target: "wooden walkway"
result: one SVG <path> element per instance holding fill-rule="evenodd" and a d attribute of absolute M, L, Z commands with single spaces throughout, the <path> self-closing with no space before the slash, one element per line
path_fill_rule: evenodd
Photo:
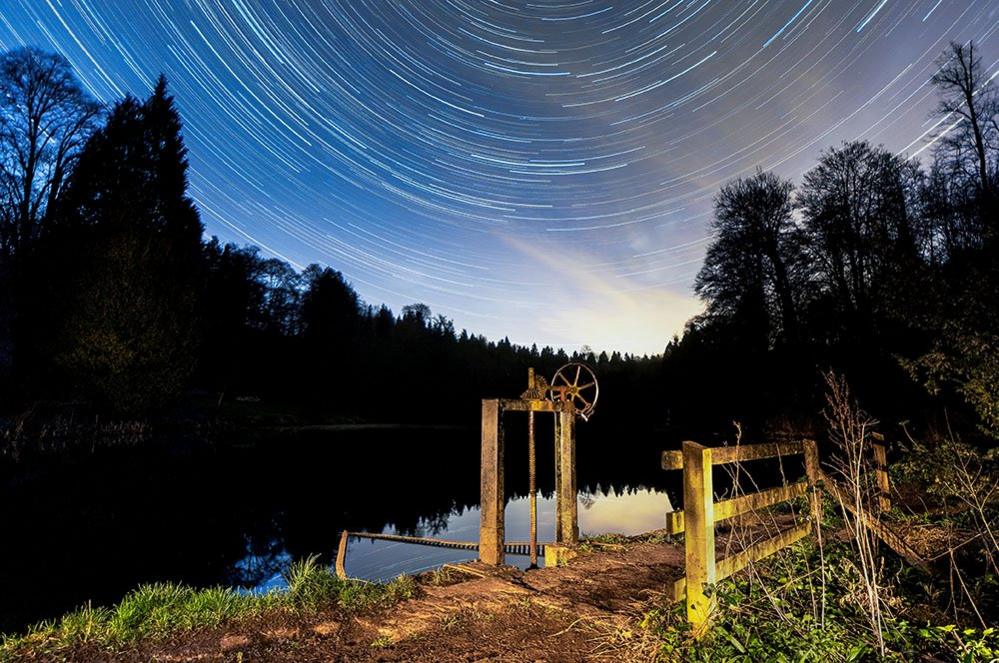
<path fill-rule="evenodd" d="M 479 542 L 463 541 L 456 541 L 426 537 L 419 537 L 389 534 L 350 531 L 346 534 L 350 537 L 363 538 L 438 547 L 453 549 L 472 550 L 478 550 Z M 530 542 L 510 542 L 505 544 L 506 553 L 514 555 L 530 555 Z M 544 556 L 545 546 L 550 544 L 539 542 L 537 546 L 539 556 Z"/>
<path fill-rule="evenodd" d="M 425 537 L 421 537 L 365 532 L 342 531 L 336 563 L 337 574 L 341 577 L 347 577 L 344 568 L 348 537 L 387 541 L 461 550 L 479 550 L 479 543 L 470 541 L 457 541 Z M 506 554 L 515 555 L 530 555 L 530 542 L 509 542 L 504 545 Z M 553 544 L 538 542 L 537 547 L 539 557 L 544 558 L 546 546 Z"/>

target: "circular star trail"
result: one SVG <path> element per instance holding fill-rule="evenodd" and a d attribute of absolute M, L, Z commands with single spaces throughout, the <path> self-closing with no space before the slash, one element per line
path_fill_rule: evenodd
<path fill-rule="evenodd" d="M 192 189 L 209 231 L 227 240 L 254 244 L 299 266 L 318 260 L 343 271 L 367 301 L 394 306 L 421 300 L 470 330 L 519 342 L 656 352 L 698 307 L 690 289 L 707 244 L 711 199 L 722 182 L 761 167 L 798 179 L 825 146 L 862 138 L 914 156 L 924 151 L 933 128 L 932 64 L 949 40 L 976 40 L 990 76 L 999 71 L 999 6 L 993 0 L 684 0 L 613 2 L 598 0 L 134 0 L 12 0 L 0 14 L 0 48 L 32 43 L 64 53 L 95 97 L 109 102 L 128 92 L 144 95 L 159 72 L 166 73 L 181 110 L 192 163 Z"/>

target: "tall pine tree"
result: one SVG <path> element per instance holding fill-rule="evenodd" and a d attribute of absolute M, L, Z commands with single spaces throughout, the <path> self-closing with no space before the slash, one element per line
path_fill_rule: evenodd
<path fill-rule="evenodd" d="M 194 368 L 197 342 L 197 285 L 202 278 L 201 225 L 198 213 L 187 193 L 187 162 L 179 115 L 162 76 L 150 98 L 143 103 L 130 97 L 117 104 L 104 127 L 89 140 L 65 195 L 52 242 L 66 258 L 68 285 L 63 291 L 71 293 L 57 339 L 57 361 L 84 394 L 119 414 L 134 414 L 148 411 L 178 396 Z"/>

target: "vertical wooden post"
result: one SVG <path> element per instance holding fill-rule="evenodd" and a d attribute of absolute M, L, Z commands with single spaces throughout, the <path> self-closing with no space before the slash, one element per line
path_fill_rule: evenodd
<path fill-rule="evenodd" d="M 822 505 L 822 497 L 817 484 L 821 475 L 817 445 L 814 440 L 803 440 L 803 447 L 804 462 L 809 491 L 810 513 L 816 537 L 821 537 Z"/>
<path fill-rule="evenodd" d="M 685 542 L 686 600 L 687 617 L 694 629 L 695 636 L 703 632 L 710 617 L 713 601 L 704 593 L 705 585 L 716 583 L 714 513 L 711 449 L 690 441 L 684 441 L 682 450 L 683 459 Z"/>
<path fill-rule="evenodd" d="M 554 492 L 555 504 L 555 543 L 561 544 L 561 518 L 562 504 L 560 486 L 561 486 L 560 433 L 559 426 L 561 418 L 560 412 L 555 412 L 553 416 L 554 446 L 554 482 L 555 488 Z"/>
<path fill-rule="evenodd" d="M 578 528 L 576 470 L 575 451 L 575 412 L 570 404 L 565 409 L 558 413 L 559 425 L 558 483 L 555 488 L 559 498 L 558 503 L 559 514 L 557 518 L 559 528 L 557 542 L 569 546 L 578 545 Z"/>
<path fill-rule="evenodd" d="M 347 530 L 343 530 L 339 541 L 337 557 L 335 563 L 335 571 L 338 578 L 346 580 L 347 576 L 345 569 L 345 558 L 347 550 L 349 534 Z"/>
<path fill-rule="evenodd" d="M 888 511 L 891 509 L 890 486 L 887 464 L 886 446 L 882 443 L 876 442 L 873 445 L 875 460 L 875 471 L 878 490 L 878 503 L 880 511 Z"/>
<path fill-rule="evenodd" d="M 497 399 L 482 400 L 481 458 L 479 559 L 486 564 L 501 565 L 505 563 L 504 536 L 504 450 L 502 424 L 502 410 Z"/>

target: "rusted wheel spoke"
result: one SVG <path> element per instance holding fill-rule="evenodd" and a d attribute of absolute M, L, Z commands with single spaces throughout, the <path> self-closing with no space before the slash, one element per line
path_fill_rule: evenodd
<path fill-rule="evenodd" d="M 599 387 L 596 377 L 591 368 L 582 362 L 575 361 L 567 364 L 558 369 L 552 379 L 548 397 L 552 402 L 561 403 L 571 403 L 577 416 L 587 421 L 592 414 L 599 396 Z M 572 382 L 567 375 L 572 368 L 576 369 Z M 592 390 L 583 395 L 582 390 Z"/>

